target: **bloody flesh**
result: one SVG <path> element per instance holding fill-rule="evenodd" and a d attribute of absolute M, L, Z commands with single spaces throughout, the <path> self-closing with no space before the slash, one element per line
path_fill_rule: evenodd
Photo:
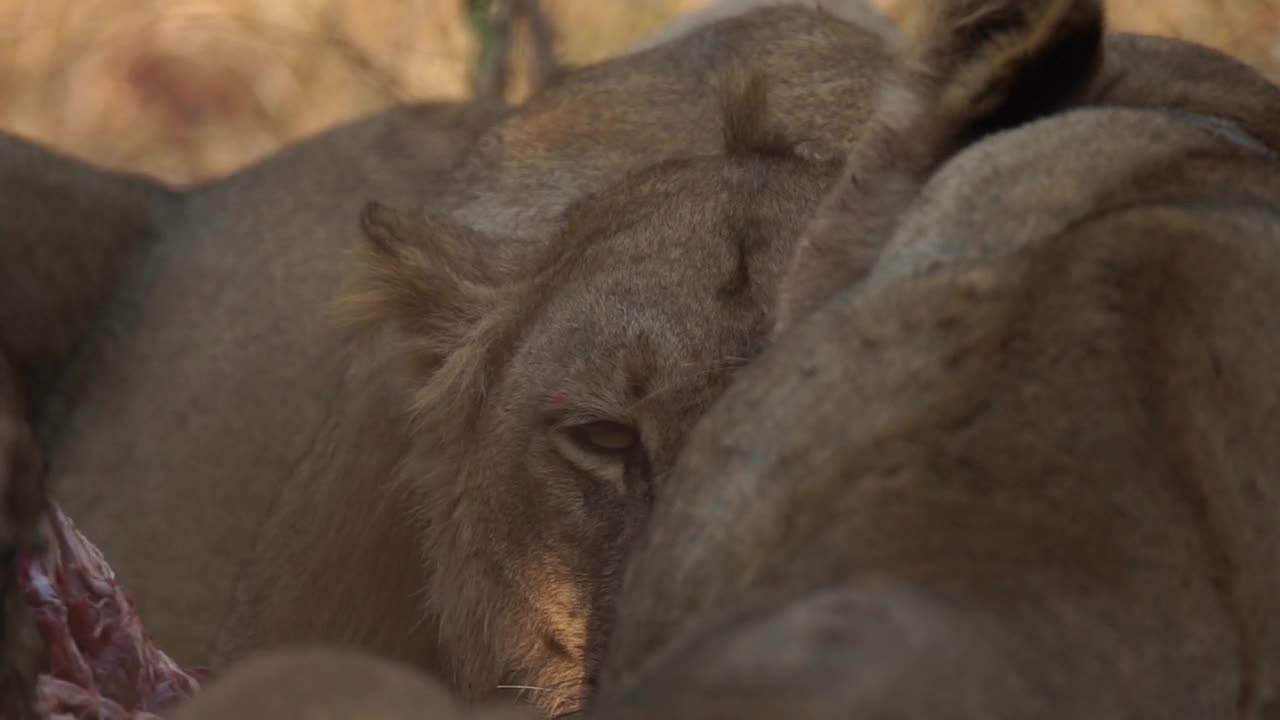
<path fill-rule="evenodd" d="M 18 578 L 46 649 L 46 664 L 37 690 L 37 710 L 41 720 L 79 720 L 86 718 L 113 720 L 151 720 L 200 688 L 199 671 L 185 671 L 154 644 L 139 619 L 133 600 L 121 586 L 101 552 L 77 531 L 72 521 L 52 504 L 47 517 L 49 545 L 38 555 L 19 558 Z"/>

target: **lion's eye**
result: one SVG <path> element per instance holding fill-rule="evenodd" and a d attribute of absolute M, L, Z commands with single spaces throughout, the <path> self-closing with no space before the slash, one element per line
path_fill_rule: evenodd
<path fill-rule="evenodd" d="M 574 428 L 572 435 L 577 443 L 587 450 L 598 454 L 615 455 L 626 453 L 638 443 L 638 436 L 635 429 L 625 424 L 607 421 L 600 421 L 585 424 Z"/>

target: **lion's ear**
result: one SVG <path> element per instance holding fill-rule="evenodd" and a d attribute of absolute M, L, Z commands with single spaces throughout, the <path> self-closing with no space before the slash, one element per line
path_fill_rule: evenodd
<path fill-rule="evenodd" d="M 417 217 L 376 202 L 369 202 L 361 212 L 360 223 L 363 239 L 355 254 L 353 269 L 336 307 L 340 323 L 345 327 L 370 329 L 389 325 L 400 331 L 423 355 L 443 356 L 458 348 L 470 331 L 497 308 L 503 289 L 498 279 L 499 269 L 486 261 L 489 257 L 497 264 L 501 241 L 453 224 L 426 217 Z M 442 358 L 423 357 L 419 359 L 429 362 Z"/>
<path fill-rule="evenodd" d="M 426 263 L 438 273 L 446 273 L 460 281 L 484 284 L 498 284 L 502 275 L 507 271 L 503 248 L 508 242 L 498 238 L 493 238 L 469 228 L 428 216 L 416 216 L 377 202 L 368 202 L 360 213 L 360 226 L 368 250 L 379 260 L 401 270 Z M 427 268 L 415 267 L 415 271 Z"/>
<path fill-rule="evenodd" d="M 349 329 L 392 330 L 418 384 L 411 402 L 415 413 L 443 413 L 457 417 L 478 407 L 486 385 L 500 363 L 499 348 L 514 326 L 525 285 L 511 279 L 514 241 L 489 237 L 458 225 L 426 217 L 416 217 L 378 203 L 368 203 L 359 218 L 364 237 L 353 270 L 337 305 L 338 320 Z"/>

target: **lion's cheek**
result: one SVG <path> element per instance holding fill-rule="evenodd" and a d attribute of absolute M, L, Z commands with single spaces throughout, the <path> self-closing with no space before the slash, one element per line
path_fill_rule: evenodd
<path fill-rule="evenodd" d="M 523 669 L 531 686 L 554 690 L 545 698 L 529 697 L 547 712 L 554 707 L 559 713 L 574 707 L 584 699 L 582 685 L 585 675 L 585 655 L 589 608 L 588 594 L 562 557 L 545 556 L 528 565 L 529 569 L 520 576 L 532 615 L 525 627 Z"/>
<path fill-rule="evenodd" d="M 580 662 L 584 655 L 588 614 L 588 599 L 585 590 L 562 558 L 550 557 L 531 564 L 531 571 L 524 573 L 524 583 L 543 632 L 552 636 L 561 647 L 552 649 L 558 654 L 566 655 Z"/>

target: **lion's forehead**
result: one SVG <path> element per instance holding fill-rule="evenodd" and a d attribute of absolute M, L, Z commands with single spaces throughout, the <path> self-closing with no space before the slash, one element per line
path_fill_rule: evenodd
<path fill-rule="evenodd" d="M 578 252 L 573 275 L 596 292 L 626 292 L 641 288 L 708 284 L 729 271 L 738 257 L 722 216 L 689 216 L 676 212 L 670 212 L 634 225 L 612 236 L 602 237 Z"/>
<path fill-rule="evenodd" d="M 722 342 L 749 325 L 747 320 L 765 310 L 726 295 L 725 288 L 733 276 L 731 264 L 727 261 L 700 267 L 684 266 L 677 272 L 651 274 L 643 268 L 615 267 L 595 273 L 582 273 L 560 287 L 530 319 L 530 326 L 525 335 L 526 345 L 548 345 L 566 352 L 577 353 L 586 350 L 619 352 L 638 343 L 661 350 L 687 351 L 691 346 Z"/>
<path fill-rule="evenodd" d="M 562 363 L 575 356 L 582 362 L 618 363 L 635 354 L 666 364 L 688 363 L 753 340 L 762 331 L 752 320 L 759 313 L 754 309 L 717 301 L 715 287 L 699 289 L 637 286 L 632 288 L 617 287 L 614 292 L 565 297 L 540 317 L 526 337 L 524 347 L 532 354 L 555 357 Z"/>
<path fill-rule="evenodd" d="M 508 377 L 534 402 L 598 400 L 620 407 L 628 407 L 654 394 L 679 392 L 691 397 L 703 388 L 719 386 L 722 373 L 741 364 L 754 355 L 763 339 L 763 331 L 748 323 L 718 323 L 690 312 L 677 317 L 639 304 L 612 308 L 608 321 L 579 322 L 581 315 L 552 318 L 530 335 L 514 355 Z"/>

